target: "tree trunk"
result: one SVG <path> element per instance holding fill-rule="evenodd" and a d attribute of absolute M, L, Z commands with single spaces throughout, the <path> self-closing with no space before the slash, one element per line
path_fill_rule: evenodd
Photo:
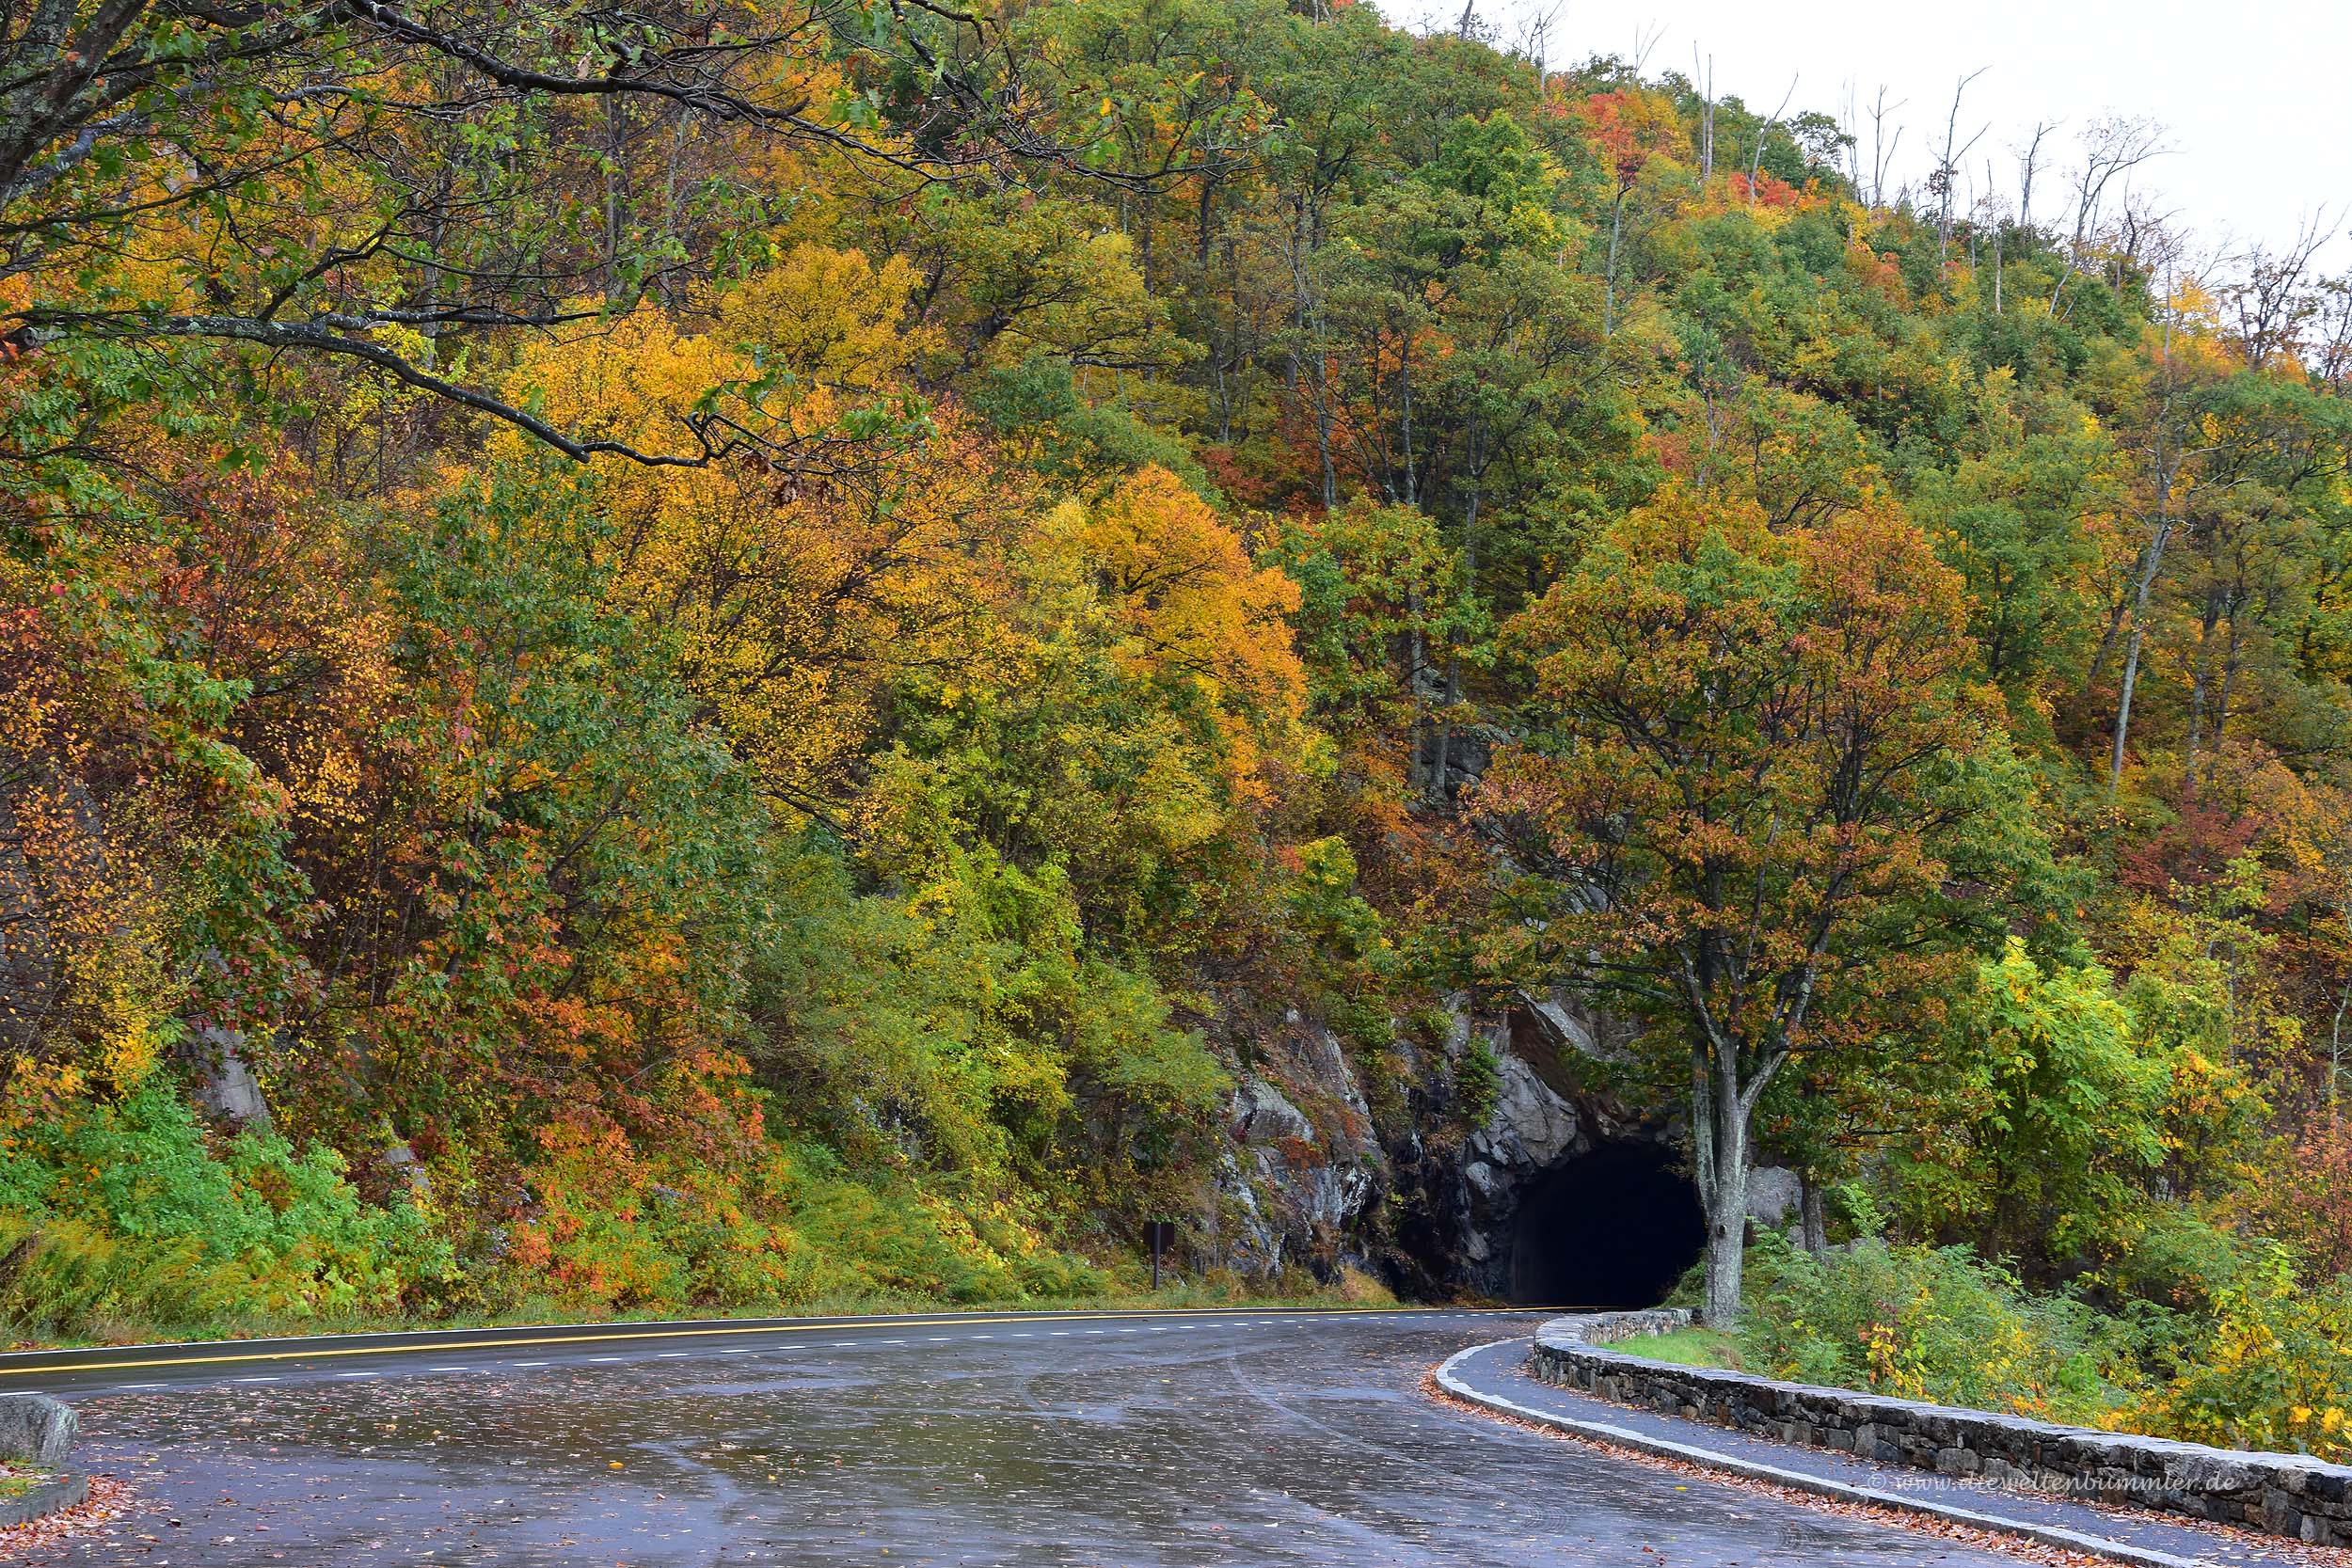
<path fill-rule="evenodd" d="M 606 101 L 607 163 L 605 173 L 605 293 L 608 300 L 618 299 L 624 292 L 622 255 L 628 216 L 628 106 L 622 96 L 616 94 Z"/>
<path fill-rule="evenodd" d="M 1699 1107 L 1694 1134 L 1705 1144 L 1708 1179 L 1701 1186 L 1708 1230 L 1705 1268 L 1705 1303 L 1701 1318 L 1708 1327 L 1726 1332 L 1736 1329 L 1740 1316 L 1750 1160 L 1747 1120 L 1737 1094 L 1720 1086 Z"/>
<path fill-rule="evenodd" d="M 2143 628 L 2136 617 L 2127 639 L 2118 710 L 2112 736 L 2109 787 L 2110 798 L 2118 792 L 2126 754 L 2130 722 L 2143 639 Z"/>
<path fill-rule="evenodd" d="M 1425 765 L 1423 753 L 1424 727 L 1422 671 L 1426 656 L 1422 621 L 1422 604 L 1418 588 L 1408 588 L 1406 610 L 1408 626 L 1406 683 L 1410 702 L 1410 718 L 1408 723 L 1407 788 L 1422 790 Z"/>
<path fill-rule="evenodd" d="M 1628 192 L 1627 187 L 1620 185 L 1613 204 L 1612 229 L 1606 266 L 1604 299 L 1604 340 L 1613 337 L 1615 298 L 1614 288 L 1621 232 L 1622 209 Z"/>
<path fill-rule="evenodd" d="M 2229 632 L 2222 677 L 2215 707 L 2206 768 L 2206 781 L 2210 783 L 2220 761 L 2220 750 L 2231 709 L 2234 685 L 2240 665 L 2240 628 L 2234 598 L 2229 610 Z"/>
<path fill-rule="evenodd" d="M 2113 731 L 2110 765 L 2109 793 L 2111 798 L 2118 792 L 2127 749 L 2130 721 L 2144 639 L 2146 618 L 2153 582 L 2160 572 L 2172 524 L 2162 509 L 2169 499 L 2169 480 L 2160 487 L 2158 520 L 2143 556 L 2140 570 L 2129 606 L 2129 631 L 2126 639 L 2118 710 Z"/>
<path fill-rule="evenodd" d="M 2153 470 L 2156 482 L 2154 525 L 2143 555 L 2131 606 L 2130 625 L 2110 760 L 2109 800 L 2118 795 L 2128 742 L 2129 726 L 2152 587 L 2159 573 L 2172 526 L 2169 505 L 2182 456 L 2177 450 L 2167 452 L 2171 434 L 2167 424 L 2174 403 L 2171 361 L 2172 314 L 2169 304 L 2170 280 L 2168 273 L 2163 350 L 2166 393 L 2158 421 Z"/>
<path fill-rule="evenodd" d="M 2200 755 L 2204 737 L 2204 724 L 2211 673 L 2211 650 L 2221 610 L 2218 594 L 2208 594 L 2201 619 L 2201 633 L 2193 663 L 2182 791 L 2185 800 L 2193 800 L 2198 791 Z"/>
<path fill-rule="evenodd" d="M 2330 1041 L 2330 1067 L 2327 1094 L 2330 1132 L 2335 1132 L 2340 1126 L 2340 1095 L 2344 1050 L 2344 1025 L 2347 1008 L 2352 1008 L 2352 984 L 2347 984 L 2341 995 L 2334 1014 Z"/>
<path fill-rule="evenodd" d="M 1449 651 L 1430 799 L 1433 804 L 1443 805 L 1447 801 L 1454 711 L 1461 695 L 1460 652 L 1456 649 Z M 1474 586 L 1477 570 L 1477 524 L 1482 489 L 1474 483 L 1469 498 L 1463 532 L 1463 546 L 1466 579 Z"/>
<path fill-rule="evenodd" d="M 1802 1186 L 1801 1195 L 1802 1239 L 1804 1250 L 1815 1259 L 1822 1258 L 1827 1251 L 1824 1194 L 1811 1171 L 1801 1172 Z"/>
<path fill-rule="evenodd" d="M 1419 501 L 1418 480 L 1414 445 L 1411 372 L 1412 323 L 1407 318 L 1403 324 L 1399 356 L 1399 373 L 1402 443 L 1404 465 L 1404 490 L 1402 499 L 1407 506 L 1417 506 Z"/>

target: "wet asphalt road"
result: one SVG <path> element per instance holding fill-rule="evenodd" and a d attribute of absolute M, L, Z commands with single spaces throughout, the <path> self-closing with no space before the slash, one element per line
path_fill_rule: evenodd
<path fill-rule="evenodd" d="M 874 1321 L 721 1336 L 428 1350 L 203 1367 L 146 1366 L 5 1380 L 73 1399 L 85 1423 L 77 1465 L 130 1480 L 140 1501 L 131 1517 L 33 1556 L 35 1563 L 173 1565 L 624 1564 L 630 1568 L 937 1564 L 1194 1568 L 1198 1565 L 1991 1564 L 2013 1560 L 1607 1459 L 1556 1440 L 1430 1404 L 1416 1389 L 1423 1371 L 1455 1349 L 1529 1329 L 1533 1318 L 1437 1314 L 1247 1315 Z"/>

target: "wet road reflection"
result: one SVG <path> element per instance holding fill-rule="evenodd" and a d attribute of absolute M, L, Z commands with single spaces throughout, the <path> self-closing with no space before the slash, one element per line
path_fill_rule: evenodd
<path fill-rule="evenodd" d="M 626 1564 L 632 1568 L 733 1565 L 1019 1564 L 1024 1568 L 1194 1568 L 1202 1564 L 1988 1564 L 2010 1560 L 1878 1525 L 1844 1520 L 1602 1458 L 1546 1437 L 1432 1406 L 1415 1392 L 1421 1373 L 1451 1352 L 1512 1330 L 1508 1320 L 1355 1319 L 890 1326 L 787 1344 L 425 1357 L 426 1365 L 303 1365 L 198 1385 L 123 1388 L 81 1396 L 84 1466 L 130 1478 L 143 1500 L 134 1516 L 33 1560 L 40 1563 L 173 1565 Z"/>

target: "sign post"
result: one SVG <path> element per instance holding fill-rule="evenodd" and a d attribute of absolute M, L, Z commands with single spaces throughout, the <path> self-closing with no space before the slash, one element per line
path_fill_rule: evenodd
<path fill-rule="evenodd" d="M 1152 1291 L 1155 1293 L 1161 1289 L 1161 1272 L 1163 1253 L 1174 1244 L 1176 1226 L 1170 1222 L 1153 1221 L 1147 1224 L 1147 1231 L 1152 1252 Z"/>

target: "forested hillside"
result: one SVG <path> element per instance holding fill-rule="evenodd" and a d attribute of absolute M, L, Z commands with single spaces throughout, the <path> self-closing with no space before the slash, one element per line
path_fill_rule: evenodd
<path fill-rule="evenodd" d="M 1287 1014 L 1329 1025 L 1385 1140 L 1455 1145 L 1493 1106 L 1498 1064 L 1448 1013 L 1568 992 L 1623 1026 L 1597 1076 L 1636 1109 L 1674 1121 L 1714 1224 L 1708 1305 L 1734 1313 L 1749 1166 L 1801 1170 L 1813 1237 L 1973 1247 L 2080 1330 L 2167 1430 L 2335 1449 L 2352 1397 L 2352 1133 L 2339 1114 L 2352 984 L 2351 293 L 2274 255 L 2205 266 L 2121 194 L 2144 131 L 2099 123 L 1965 212 L 1951 171 L 1897 193 L 1826 117 L 1768 118 L 1609 61 L 1551 74 L 1473 36 L 1410 36 L 1358 4 L 1295 11 L 1270 0 L 1063 0 L 967 12 L 949 6 L 151 5 L 36 6 L 0 51 L 0 1316 L 26 1338 L 431 1315 L 1088 1295 L 1129 1283 L 1142 1221 L 1180 1219 L 1190 1275 L 1229 1279 L 1233 1089 Z M 1410 1264 L 1411 1238 L 1373 1212 L 1341 1251 Z"/>

